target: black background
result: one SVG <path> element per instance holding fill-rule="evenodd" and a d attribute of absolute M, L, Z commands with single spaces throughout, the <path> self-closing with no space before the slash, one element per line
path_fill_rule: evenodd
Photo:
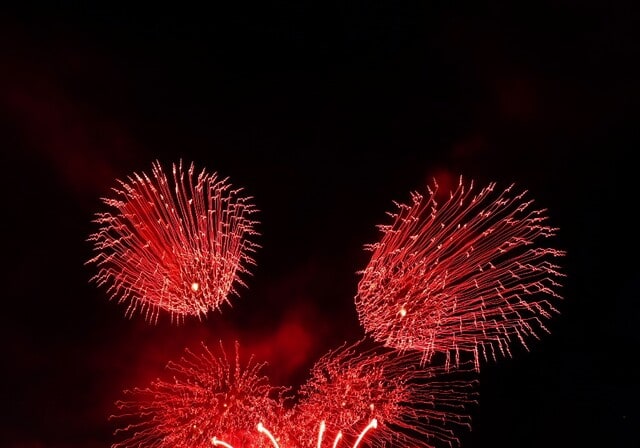
<path fill-rule="evenodd" d="M 455 7 L 439 2 L 269 2 L 200 7 L 155 4 L 120 7 L 112 3 L 89 7 L 67 1 L 44 7 L 6 9 L 0 16 L 0 122 L 3 202 L 2 353 L 0 445 L 14 447 L 108 447 L 115 424 L 108 418 L 123 390 L 162 375 L 164 364 L 200 342 L 239 340 L 244 352 L 268 363 L 273 384 L 299 384 L 312 362 L 329 349 L 362 335 L 353 303 L 358 277 L 369 256 L 361 247 L 375 239 L 393 200 L 406 201 L 411 190 L 423 191 L 434 176 L 444 185 L 460 176 L 480 182 L 514 183 L 526 189 L 560 229 L 555 246 L 567 251 L 561 315 L 549 323 L 552 334 L 481 370 L 480 404 L 472 409 L 473 430 L 460 434 L 463 447 L 640 446 L 640 389 L 638 317 L 637 171 L 636 167 L 638 87 L 638 13 L 631 3 L 563 1 L 460 3 Z M 124 307 L 108 300 L 104 291 L 89 283 L 91 219 L 117 178 L 148 170 L 155 158 L 166 164 L 182 159 L 225 176 L 255 198 L 261 224 L 256 267 L 230 308 L 178 327 L 163 320 L 150 326 L 140 316 L 124 319 Z"/>

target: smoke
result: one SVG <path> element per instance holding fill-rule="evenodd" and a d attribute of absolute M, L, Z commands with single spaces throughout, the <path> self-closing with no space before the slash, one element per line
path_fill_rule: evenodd
<path fill-rule="evenodd" d="M 46 169 L 53 171 L 53 177 L 80 201 L 90 201 L 104 192 L 116 176 L 116 165 L 131 158 L 138 151 L 129 133 L 122 125 L 117 99 L 122 97 L 120 85 L 109 57 L 92 48 L 88 49 L 82 48 L 77 42 L 57 41 L 43 42 L 26 35 L 18 26 L 5 27 L 0 37 L 13 43 L 14 52 L 0 52 L 3 62 L 3 68 L 0 72 L 0 114 L 4 115 L 16 134 L 19 145 L 47 162 Z"/>

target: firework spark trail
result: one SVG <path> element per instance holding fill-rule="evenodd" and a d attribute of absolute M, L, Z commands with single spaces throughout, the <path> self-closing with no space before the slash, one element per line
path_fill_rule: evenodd
<path fill-rule="evenodd" d="M 357 448 L 370 430 L 376 429 L 378 424 L 376 419 L 374 418 L 367 424 L 357 437 L 350 447 L 353 448 Z M 281 448 L 279 441 L 262 423 L 259 423 L 257 427 L 257 431 L 267 436 L 272 444 L 274 448 Z M 325 422 L 323 419 L 318 426 L 318 430 L 317 441 L 315 447 L 318 448 L 322 448 L 324 439 L 324 435 L 326 428 Z M 335 437 L 331 448 L 337 448 L 338 444 L 341 442 L 343 435 L 340 430 Z M 215 438 L 211 442 L 215 445 L 221 445 L 227 448 L 233 448 L 232 446 L 222 441 L 220 441 Z"/>
<path fill-rule="evenodd" d="M 237 447 L 246 446 L 272 448 L 270 442 L 257 440 L 255 428 L 261 422 L 274 428 L 279 421 L 283 406 L 282 399 L 285 389 L 270 386 L 267 377 L 260 374 L 265 364 L 255 363 L 251 357 L 244 367 L 240 363 L 238 342 L 235 346 L 235 361 L 231 364 L 221 342 L 219 354 L 213 353 L 203 344 L 203 353 L 197 354 L 189 350 L 179 362 L 170 362 L 167 367 L 174 373 L 172 382 L 158 379 L 145 389 L 138 388 L 125 392 L 132 398 L 115 402 L 121 413 L 111 417 L 120 421 L 131 422 L 116 431 L 116 435 L 124 435 L 123 441 L 113 444 L 111 448 L 190 448 L 211 447 L 213 436 Z"/>
<path fill-rule="evenodd" d="M 326 354 L 312 367 L 310 379 L 300 388 L 300 400 L 293 410 L 292 421 L 297 431 L 297 446 L 312 448 L 317 437 L 318 419 L 325 421 L 328 440 L 343 438 L 339 446 L 352 446 L 367 423 L 375 421 L 377 427 L 367 438 L 367 446 L 378 447 L 394 445 L 431 447 L 443 445 L 450 446 L 459 443 L 455 431 L 470 424 L 466 407 L 475 401 L 476 395 L 473 382 L 465 378 L 459 379 L 440 367 L 425 366 L 420 364 L 421 357 L 414 353 L 403 353 L 374 344 L 365 338 L 354 344 L 343 346 Z M 460 366 L 462 371 L 471 371 L 468 367 Z"/>
<path fill-rule="evenodd" d="M 275 436 L 261 423 L 259 423 L 256 428 L 257 432 L 265 435 L 269 440 L 274 448 L 282 448 L 279 439 Z M 372 419 L 360 433 L 351 447 L 352 448 L 357 448 L 370 430 L 377 428 L 377 419 Z M 323 440 L 325 429 L 325 422 L 321 421 L 319 425 L 316 448 L 321 448 L 323 445 Z M 212 437 L 211 442 L 214 446 L 221 446 L 225 448 L 235 448 L 230 444 L 216 437 Z M 333 442 L 332 448 L 337 448 L 338 445 L 342 438 L 342 433 L 339 431 Z"/>
<path fill-rule="evenodd" d="M 566 255 L 563 251 L 538 245 L 538 239 L 555 236 L 557 229 L 547 225 L 546 210 L 532 209 L 533 201 L 525 199 L 526 191 L 514 195 L 513 185 L 501 192 L 495 192 L 495 182 L 474 194 L 473 182 L 467 186 L 460 177 L 459 185 L 440 208 L 436 202 L 437 184 L 426 199 L 418 193 L 412 194 L 412 204 L 397 204 L 398 212 L 390 213 L 393 223 L 379 226 L 382 233 L 380 241 L 365 247 L 373 253 L 359 283 L 355 302 L 360 321 L 366 332 L 376 340 L 399 350 L 416 350 L 423 353 L 423 362 L 428 362 L 435 352 L 446 353 L 446 366 L 460 363 L 461 352 L 471 353 L 478 371 L 480 359 L 496 359 L 498 354 L 510 356 L 510 344 L 515 337 L 527 348 L 527 337 L 538 337 L 537 330 L 548 331 L 543 321 L 558 312 L 551 301 L 560 299 L 558 278 L 564 276 L 552 259 Z"/>
<path fill-rule="evenodd" d="M 157 160 L 152 167 L 152 175 L 134 173 L 127 182 L 119 181 L 120 189 L 113 188 L 117 198 L 102 198 L 103 202 L 116 211 L 97 213 L 94 221 L 100 228 L 88 238 L 97 254 L 86 263 L 98 266 L 98 273 L 91 278 L 100 286 L 106 286 L 111 299 L 129 303 L 125 314 L 130 317 L 137 311 L 141 312 L 149 322 L 157 322 L 160 309 L 169 312 L 173 321 L 181 321 L 186 316 L 202 316 L 212 310 L 219 310 L 224 303 L 230 304 L 229 294 L 237 294 L 234 284 L 245 285 L 239 275 L 249 274 L 248 267 L 254 264 L 252 255 L 258 246 L 249 239 L 258 234 L 254 229 L 257 222 L 249 218 L 255 211 L 250 197 L 241 196 L 241 189 L 232 189 L 227 179 L 219 180 L 216 173 L 210 174 L 202 170 L 194 180 L 195 169 L 192 162 L 186 174 L 181 163 L 173 165 L 173 177 L 171 183 L 161 166 Z"/>

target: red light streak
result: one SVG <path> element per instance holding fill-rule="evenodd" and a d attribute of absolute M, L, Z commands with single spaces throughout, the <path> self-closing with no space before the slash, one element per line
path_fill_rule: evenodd
<path fill-rule="evenodd" d="M 377 420 L 373 418 L 361 432 L 351 448 L 357 448 L 364 437 L 369 430 L 377 428 Z M 258 423 L 257 428 L 258 432 L 266 435 L 275 448 L 281 448 L 275 436 L 267 429 L 266 429 L 262 423 Z M 325 421 L 321 421 L 319 427 L 318 439 L 316 448 L 321 448 L 325 427 Z M 223 441 L 213 437 L 211 441 L 214 446 L 222 446 L 225 448 L 234 448 L 233 446 Z M 342 438 L 342 432 L 338 432 L 333 443 L 332 448 L 336 448 L 339 442 Z"/>

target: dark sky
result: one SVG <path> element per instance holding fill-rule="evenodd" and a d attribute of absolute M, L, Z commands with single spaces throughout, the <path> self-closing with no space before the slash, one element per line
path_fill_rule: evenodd
<path fill-rule="evenodd" d="M 219 8 L 153 4 L 147 7 L 79 6 L 73 1 L 31 10 L 17 8 L 0 12 L 0 120 L 3 209 L 3 299 L 0 445 L 14 448 L 108 447 L 113 441 L 110 415 L 123 390 L 162 375 L 164 365 L 200 341 L 239 340 L 243 350 L 268 363 L 273 383 L 285 385 L 302 381 L 311 363 L 327 350 L 362 335 L 353 303 L 359 271 L 369 259 L 361 246 L 375 240 L 393 200 L 406 201 L 411 190 L 423 191 L 432 178 L 447 179 L 461 175 L 481 182 L 516 183 L 529 191 L 560 229 L 556 246 L 567 251 L 561 315 L 549 323 L 551 334 L 532 344 L 530 353 L 516 349 L 514 358 L 486 365 L 480 376 L 480 404 L 472 409 L 473 429 L 461 435 L 462 447 L 640 446 L 640 371 L 637 366 L 640 287 L 636 215 L 638 178 L 634 153 L 638 147 L 638 13 L 631 3 L 559 0 L 448 7 L 436 2 L 244 2 Z M 152 327 L 140 317 L 124 319 L 124 307 L 108 300 L 104 291 L 90 283 L 90 221 L 117 178 L 149 169 L 154 159 L 169 163 L 183 159 L 227 177 L 254 197 L 261 221 L 257 266 L 231 307 L 179 327 L 163 321 Z"/>

